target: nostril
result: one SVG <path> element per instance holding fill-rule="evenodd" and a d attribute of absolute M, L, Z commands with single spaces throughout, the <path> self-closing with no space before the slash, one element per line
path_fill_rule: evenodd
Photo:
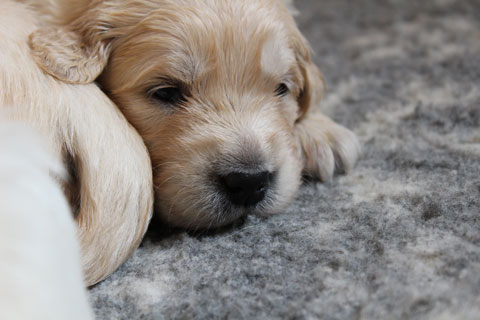
<path fill-rule="evenodd" d="M 263 200 L 273 175 L 271 172 L 263 171 L 262 172 L 256 173 L 232 172 L 220 178 L 222 184 L 223 184 L 225 191 L 231 202 L 237 205 L 248 206 L 252 206 Z"/>
<path fill-rule="evenodd" d="M 260 191 L 264 190 L 267 183 L 269 179 L 269 172 L 266 171 L 258 173 L 250 174 L 252 173 L 234 172 L 230 173 L 222 177 L 223 184 L 229 189 L 229 191 L 234 193 L 248 191 Z"/>

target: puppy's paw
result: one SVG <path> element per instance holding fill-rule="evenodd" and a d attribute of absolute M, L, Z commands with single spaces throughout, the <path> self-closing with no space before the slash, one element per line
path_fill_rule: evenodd
<path fill-rule="evenodd" d="M 353 132 L 340 125 L 323 115 L 318 114 L 310 114 L 296 125 L 295 134 L 299 143 L 301 155 L 304 160 L 304 166 L 303 173 L 309 176 L 325 181 L 329 180 L 333 175 L 335 171 L 343 173 L 348 173 L 355 163 L 360 153 L 360 145 L 356 136 Z"/>

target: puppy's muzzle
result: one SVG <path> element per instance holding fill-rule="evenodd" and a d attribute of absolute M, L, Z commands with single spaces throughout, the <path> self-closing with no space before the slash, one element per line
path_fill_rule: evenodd
<path fill-rule="evenodd" d="M 224 176 L 220 177 L 222 188 L 228 199 L 235 205 L 246 207 L 250 207 L 256 205 L 264 199 L 266 194 L 274 179 L 276 173 L 267 171 L 250 173 L 244 172 L 232 172 Z"/>

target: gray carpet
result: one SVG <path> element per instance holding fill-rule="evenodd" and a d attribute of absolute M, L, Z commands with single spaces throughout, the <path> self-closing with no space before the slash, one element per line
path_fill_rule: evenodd
<path fill-rule="evenodd" d="M 164 229 L 158 224 L 153 225 L 142 246 L 129 261 L 108 279 L 89 291 L 98 319 L 281 319 L 480 319 L 480 1 L 437 0 L 415 1 L 393 0 L 297 0 L 298 22 L 316 52 L 315 60 L 325 74 L 329 87 L 324 106 L 327 113 L 356 132 L 363 144 L 363 155 L 352 173 L 324 184 L 308 181 L 301 189 L 297 199 L 287 211 L 269 218 L 249 217 L 230 228 L 207 234 L 192 234 Z"/>

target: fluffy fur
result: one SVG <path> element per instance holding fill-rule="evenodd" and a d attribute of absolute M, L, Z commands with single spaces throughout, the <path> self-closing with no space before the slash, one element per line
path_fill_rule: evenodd
<path fill-rule="evenodd" d="M 73 1 L 63 0 L 51 5 L 49 15 L 64 28 L 41 29 L 32 36 L 30 44 L 41 67 L 47 72 L 63 81 L 71 83 L 89 83 L 97 79 L 111 99 L 115 102 L 144 139 L 153 162 L 156 208 L 163 219 L 174 225 L 196 228 L 223 225 L 247 213 L 264 214 L 281 211 L 294 197 L 303 174 L 328 181 L 336 169 L 347 172 L 355 162 L 359 151 L 358 143 L 353 133 L 330 120 L 319 112 L 319 102 L 324 90 L 323 78 L 311 60 L 307 43 L 298 30 L 287 8 L 280 1 L 268 0 L 197 1 L 191 0 L 91 0 Z M 266 192 L 264 200 L 248 208 L 230 203 L 219 186 L 222 177 L 236 171 L 250 173 L 264 170 L 275 174 L 275 181 Z M 157 99 L 154 93 L 165 88 L 181 91 L 181 101 L 170 103 Z M 282 95 L 275 94 L 281 88 Z"/>
<path fill-rule="evenodd" d="M 58 183 L 50 174 L 54 173 L 58 178 L 65 175 L 62 166 L 41 147 L 42 141 L 23 124 L 10 122 L 0 117 L 0 285 L 0 319 L 70 319 L 87 320 L 93 318 L 89 309 L 80 266 L 80 251 L 75 234 L 75 227 L 68 204 Z"/>
<path fill-rule="evenodd" d="M 72 85 L 61 82 L 45 74 L 35 63 L 28 45 L 29 35 L 36 31 L 39 23 L 34 15 L 23 5 L 9 1 L 1 1 L 0 6 L 0 100 L 0 106 L 7 118 L 19 120 L 40 133 L 45 140 L 47 150 L 53 158 L 63 163 L 70 173 L 62 187 L 70 202 L 78 228 L 78 236 L 81 248 L 81 258 L 86 284 L 91 285 L 103 279 L 116 269 L 132 252 L 138 245 L 146 229 L 151 215 L 153 199 L 151 166 L 147 151 L 141 139 L 110 100 L 94 84 L 82 85 Z M 18 194 L 16 200 L 19 206 L 26 202 L 35 207 L 36 197 Z M 25 228 L 34 228 L 37 216 L 31 222 L 25 219 Z M 1 238 L 16 248 L 15 240 Z M 30 215 L 42 214 L 32 209 Z M 15 171 L 10 178 L 22 174 Z M 50 232 L 40 229 L 36 232 Z M 36 181 L 32 175 L 32 184 Z"/>

